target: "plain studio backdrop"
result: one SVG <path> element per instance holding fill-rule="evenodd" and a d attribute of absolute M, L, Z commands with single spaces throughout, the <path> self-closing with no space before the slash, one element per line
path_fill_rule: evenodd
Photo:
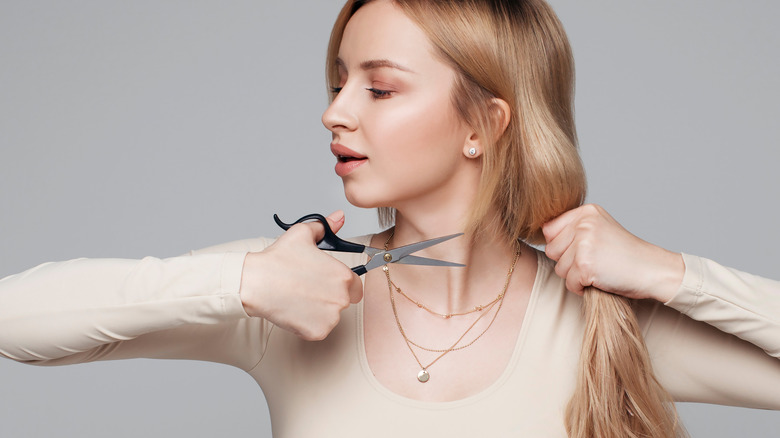
<path fill-rule="evenodd" d="M 274 1 L 207 1 L 1 0 L 0 19 L 0 277 L 49 261 L 83 257 L 167 257 L 220 242 L 279 233 L 271 214 L 292 220 L 306 213 L 346 209 L 345 236 L 377 231 L 374 212 L 352 209 L 344 199 L 320 117 L 327 104 L 324 70 L 325 45 L 342 0 Z M 768 277 L 780 278 L 779 211 L 780 65 L 778 61 L 780 2 L 755 0 L 750 2 L 671 0 L 649 2 L 552 0 L 569 34 L 577 60 L 577 119 L 581 148 L 590 182 L 589 201 L 603 204 L 628 230 L 660 246 L 712 258 L 726 265 Z M 0 359 L 0 437 L 74 437 L 271 436 L 263 395 L 253 380 L 238 369 L 204 362 L 136 360 L 51 368 L 31 367 Z M 780 429 L 780 413 L 682 403 L 682 416 L 694 437 L 775 437 Z"/>

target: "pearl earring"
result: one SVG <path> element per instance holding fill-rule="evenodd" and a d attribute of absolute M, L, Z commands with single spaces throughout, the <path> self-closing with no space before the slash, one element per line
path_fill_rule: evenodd
<path fill-rule="evenodd" d="M 477 151 L 478 150 L 474 147 L 473 147 L 468 150 L 468 154 L 473 157 L 474 156 L 476 155 Z"/>

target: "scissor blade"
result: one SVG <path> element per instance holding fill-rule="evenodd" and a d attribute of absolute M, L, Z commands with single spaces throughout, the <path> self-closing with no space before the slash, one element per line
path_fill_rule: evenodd
<path fill-rule="evenodd" d="M 410 257 L 410 254 L 423 249 L 462 235 L 464 233 L 460 233 L 415 243 L 397 248 L 387 251 L 382 251 L 372 256 L 368 263 L 365 266 L 366 270 L 370 270 L 391 263 L 402 262 L 403 259 Z M 452 266 L 448 265 L 426 263 L 427 265 L 442 266 Z M 368 251 L 376 248 L 366 247 L 366 253 L 370 253 Z M 419 265 L 424 263 L 415 263 Z M 419 259 L 423 259 L 421 256 Z"/>
<path fill-rule="evenodd" d="M 454 234 L 440 237 L 407 245 L 387 251 L 392 255 L 392 261 L 396 262 L 400 259 L 408 256 L 413 253 L 429 247 L 460 236 L 464 234 L 462 233 Z"/>
<path fill-rule="evenodd" d="M 409 255 L 397 261 L 396 263 L 403 264 L 421 265 L 430 266 L 457 267 L 465 267 L 466 265 L 458 263 L 435 259 L 411 255 Z"/>

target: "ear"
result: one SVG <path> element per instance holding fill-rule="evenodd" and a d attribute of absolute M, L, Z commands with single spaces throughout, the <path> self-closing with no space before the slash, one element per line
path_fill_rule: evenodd
<path fill-rule="evenodd" d="M 497 141 L 505 132 L 511 119 L 511 111 L 509 105 L 505 100 L 497 98 L 493 98 L 488 105 L 494 132 L 493 142 Z M 475 130 L 471 130 L 463 148 L 463 154 L 468 158 L 478 158 L 484 151 L 484 144 Z"/>
<path fill-rule="evenodd" d="M 511 110 L 509 105 L 505 100 L 498 98 L 492 98 L 490 105 L 490 110 L 495 124 L 496 130 L 494 137 L 494 141 L 497 141 L 505 132 L 511 120 Z"/>
<path fill-rule="evenodd" d="M 475 131 L 470 131 L 469 136 L 464 143 L 463 149 L 463 153 L 466 158 L 473 159 L 478 158 L 484 151 L 480 137 Z"/>

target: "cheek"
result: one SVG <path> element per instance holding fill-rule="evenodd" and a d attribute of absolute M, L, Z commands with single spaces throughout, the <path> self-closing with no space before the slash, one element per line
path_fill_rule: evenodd
<path fill-rule="evenodd" d="M 414 177 L 420 167 L 439 163 L 445 165 L 458 158 L 463 140 L 463 131 L 450 102 L 445 99 L 427 99 L 406 103 L 384 114 L 377 126 L 372 131 L 372 142 L 377 148 L 376 152 L 388 158 L 380 164 L 392 165 L 399 171 Z"/>
<path fill-rule="evenodd" d="M 345 194 L 352 204 L 361 207 L 394 206 L 395 203 L 431 193 L 448 185 L 459 172 L 459 168 L 463 163 L 462 147 L 467 134 L 454 109 L 449 97 L 449 88 L 437 88 L 412 96 L 405 96 L 401 99 L 374 102 L 361 109 L 360 125 L 362 133 L 362 142 L 366 147 L 365 152 L 371 157 L 363 177 L 348 178 L 344 182 Z"/>

